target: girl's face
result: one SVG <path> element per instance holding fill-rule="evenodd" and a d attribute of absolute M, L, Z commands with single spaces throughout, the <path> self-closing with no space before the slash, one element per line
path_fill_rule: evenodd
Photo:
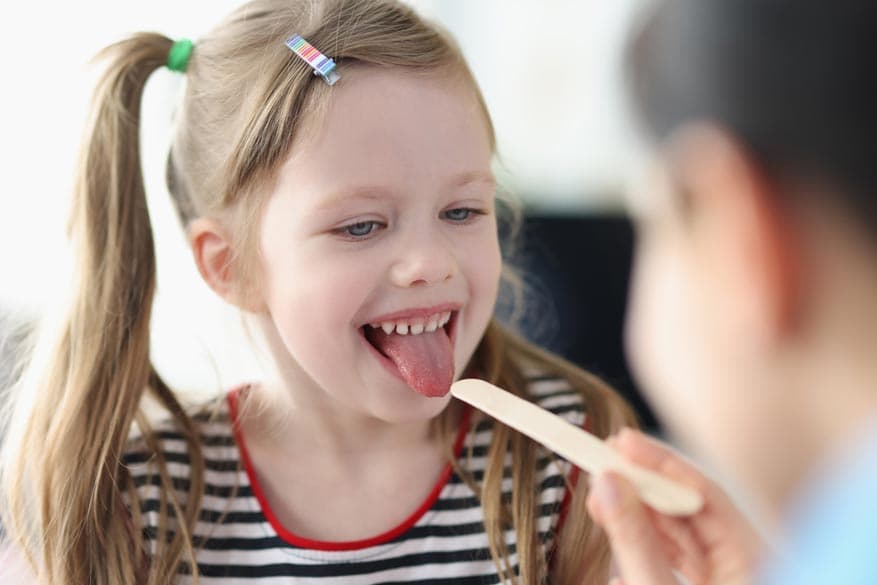
<path fill-rule="evenodd" d="M 437 415 L 449 401 L 448 387 L 467 365 L 490 320 L 496 299 L 501 266 L 494 207 L 495 185 L 491 170 L 492 148 L 484 115 L 471 89 L 451 76 L 362 67 L 345 71 L 341 81 L 332 88 L 328 110 L 300 130 L 263 212 L 261 223 L 262 299 L 268 312 L 285 379 L 290 382 L 294 400 L 392 422 L 423 420 Z"/>

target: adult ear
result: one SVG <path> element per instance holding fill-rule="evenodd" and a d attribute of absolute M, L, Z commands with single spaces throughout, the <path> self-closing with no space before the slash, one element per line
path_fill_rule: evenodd
<path fill-rule="evenodd" d="M 235 252 L 232 239 L 226 228 L 218 221 L 204 217 L 193 220 L 188 227 L 188 239 L 198 269 L 203 279 L 214 292 L 227 302 L 241 309 L 252 312 L 258 312 L 263 306 L 254 294 L 254 288 L 236 266 L 234 260 Z"/>
<path fill-rule="evenodd" d="M 798 269 L 803 251 L 796 235 L 793 215 L 784 206 L 780 186 L 768 176 L 750 151 L 730 132 L 714 124 L 693 124 L 680 129 L 669 142 L 668 151 L 671 169 L 684 198 L 685 223 L 702 264 L 712 281 L 709 291 L 739 320 L 740 333 L 749 337 L 754 335 L 768 342 L 789 333 L 795 328 L 802 296 Z"/>

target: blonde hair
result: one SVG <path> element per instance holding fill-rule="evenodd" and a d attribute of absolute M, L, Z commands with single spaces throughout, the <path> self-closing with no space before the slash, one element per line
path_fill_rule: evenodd
<path fill-rule="evenodd" d="M 139 146 L 140 102 L 147 77 L 165 63 L 173 41 L 159 34 L 137 34 L 104 50 L 109 65 L 97 88 L 74 195 L 71 235 L 79 261 L 73 299 L 57 338 L 48 347 L 46 362 L 34 360 L 20 387 L 32 400 L 16 414 L 20 427 L 4 448 L 2 513 L 6 529 L 33 562 L 42 584 L 169 583 L 184 566 L 198 579 L 192 534 L 199 512 L 204 483 L 200 438 L 194 422 L 149 362 L 149 325 L 155 282 L 155 258 L 141 170 Z M 446 35 L 394 0 L 255 0 L 243 6 L 197 44 L 187 70 L 187 89 L 167 167 L 168 186 L 184 224 L 198 217 L 224 215 L 233 226 L 238 253 L 232 268 L 246 271 L 244 259 L 253 253 L 254 229 L 265 193 L 303 121 L 319 114 L 329 90 L 281 42 L 296 31 L 344 67 L 354 64 L 404 68 L 413 72 L 448 72 L 464 79 L 483 108 L 491 138 L 494 134 L 481 94 L 458 48 Z M 541 447 L 499 423 L 481 486 L 451 456 L 451 417 L 446 411 L 437 422 L 453 463 L 481 497 L 491 552 L 498 569 L 510 582 L 541 583 L 552 573 L 559 583 L 604 583 L 608 567 L 608 546 L 585 515 L 585 481 L 576 486 L 566 525 L 549 565 L 536 532 L 535 461 Z M 527 397 L 526 366 L 563 376 L 582 392 L 592 430 L 602 437 L 633 418 L 613 391 L 575 367 L 533 347 L 492 322 L 472 361 L 485 378 Z M 121 458 L 135 427 L 154 454 L 162 485 L 156 553 L 146 560 L 136 491 Z M 187 496 L 178 502 L 160 449 L 143 410 L 143 398 L 149 394 L 171 414 L 188 444 L 192 471 Z M 513 456 L 513 501 L 505 504 L 499 495 L 506 452 Z M 502 533 L 514 526 L 520 577 L 514 575 Z"/>

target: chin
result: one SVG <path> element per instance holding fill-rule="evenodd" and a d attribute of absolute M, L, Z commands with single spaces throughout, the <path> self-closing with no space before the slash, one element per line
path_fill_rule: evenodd
<path fill-rule="evenodd" d="M 452 397 L 450 392 L 440 397 L 428 397 L 417 394 L 413 389 L 407 389 L 408 396 L 401 397 L 390 403 L 385 402 L 376 408 L 372 409 L 372 416 L 389 424 L 407 424 L 428 421 L 441 414 L 449 404 Z"/>

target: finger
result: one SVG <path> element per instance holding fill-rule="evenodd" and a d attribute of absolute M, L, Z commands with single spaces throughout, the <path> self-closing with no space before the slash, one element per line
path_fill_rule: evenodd
<path fill-rule="evenodd" d="M 673 568 L 683 573 L 690 583 L 694 584 L 703 583 L 708 572 L 706 559 L 707 555 L 695 530 L 687 519 L 665 516 L 651 510 L 653 523 L 660 534 L 664 543 Z"/>
<path fill-rule="evenodd" d="M 656 530 L 661 547 L 668 564 L 674 571 L 681 572 L 691 585 L 698 585 L 705 583 L 707 571 L 706 564 L 706 556 L 693 531 L 686 520 L 675 517 L 666 517 L 648 508 L 647 512 Z"/>
<path fill-rule="evenodd" d="M 705 503 L 700 515 L 717 513 L 722 516 L 734 517 L 739 515 L 737 510 L 725 492 L 685 457 L 667 445 L 638 431 L 625 428 L 615 437 L 614 448 L 631 461 L 690 487 L 700 493 Z"/>
<path fill-rule="evenodd" d="M 704 505 L 700 512 L 686 520 L 689 532 L 694 538 L 697 545 L 691 557 L 702 559 L 706 556 L 696 554 L 697 548 L 704 551 L 726 550 L 739 558 L 737 562 L 742 566 L 753 563 L 761 547 L 762 538 L 721 487 L 699 471 L 695 465 L 666 445 L 637 431 L 625 429 L 616 436 L 614 448 L 630 460 L 689 486 L 699 492 L 704 499 Z M 689 570 L 695 572 L 699 570 L 693 563 L 685 563 Z"/>
<path fill-rule="evenodd" d="M 673 472 L 673 479 L 681 480 L 695 487 L 704 483 L 709 483 L 708 479 L 698 468 L 679 453 L 667 445 L 634 429 L 624 428 L 617 434 L 611 444 L 618 451 L 630 460 L 639 465 L 662 473 Z"/>
<path fill-rule="evenodd" d="M 594 477 L 592 481 L 592 489 L 588 499 L 588 507 L 595 521 L 602 526 L 610 541 L 615 560 L 625 581 L 637 585 L 675 585 L 676 581 L 664 553 L 657 533 L 651 522 L 646 508 L 640 502 L 633 487 L 622 478 L 612 472 L 605 472 Z"/>

